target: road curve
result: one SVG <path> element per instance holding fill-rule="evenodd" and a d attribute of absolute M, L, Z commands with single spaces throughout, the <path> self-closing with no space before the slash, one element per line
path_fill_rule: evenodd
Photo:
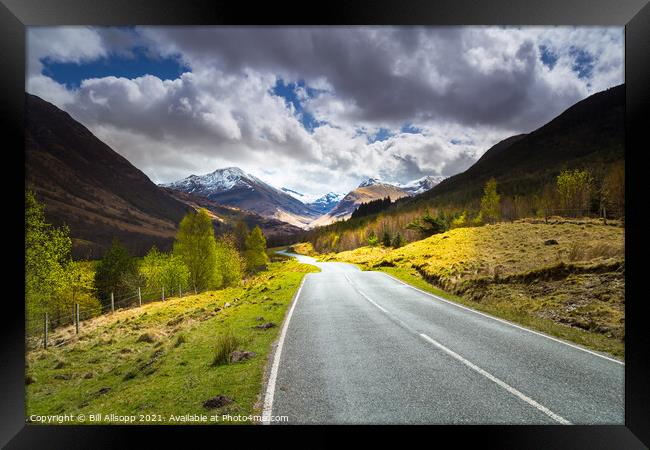
<path fill-rule="evenodd" d="M 624 424 L 624 366 L 621 362 L 497 319 L 417 290 L 381 272 L 362 271 L 350 264 L 331 262 L 321 263 L 310 257 L 285 253 L 320 268 L 322 272 L 307 274 L 283 327 L 265 397 L 265 414 L 288 416 L 289 423 L 355 424 L 411 423 L 416 424 Z"/>

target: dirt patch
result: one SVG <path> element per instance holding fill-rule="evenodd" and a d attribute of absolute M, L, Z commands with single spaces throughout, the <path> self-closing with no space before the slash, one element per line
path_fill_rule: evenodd
<path fill-rule="evenodd" d="M 103 387 L 97 391 L 97 395 L 102 395 L 106 394 L 111 391 L 111 388 L 107 387 Z"/>
<path fill-rule="evenodd" d="M 156 338 L 155 337 L 152 333 L 142 333 L 144 334 L 140 335 L 136 341 L 138 343 L 142 342 L 151 343 L 155 342 Z"/>
<path fill-rule="evenodd" d="M 232 352 L 231 352 L 229 357 L 231 363 L 242 362 L 240 361 L 245 361 L 257 355 L 256 354 L 255 352 L 247 351 L 234 351 Z"/>
<path fill-rule="evenodd" d="M 223 395 L 217 395 L 217 396 L 207 400 L 203 402 L 203 407 L 207 409 L 213 409 L 222 407 L 233 402 L 232 399 Z"/>

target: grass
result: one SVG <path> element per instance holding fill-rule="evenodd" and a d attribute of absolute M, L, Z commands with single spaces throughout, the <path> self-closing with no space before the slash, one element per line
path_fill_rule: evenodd
<path fill-rule="evenodd" d="M 354 263 L 366 270 L 381 270 L 420 288 L 473 308 L 617 357 L 624 357 L 624 231 L 623 227 L 586 222 L 555 221 L 548 224 L 526 221 L 456 229 L 415 242 L 398 249 L 385 248 L 381 246 L 360 248 L 334 254 L 321 255 L 322 259 Z M 546 245 L 547 240 L 555 240 L 558 244 Z"/>
<path fill-rule="evenodd" d="M 240 344 L 240 342 L 237 337 L 233 334 L 232 330 L 228 329 L 223 333 L 218 336 L 214 349 L 214 354 L 212 364 L 213 366 L 217 366 L 230 363 L 230 354 L 237 349 Z"/>
<path fill-rule="evenodd" d="M 257 329 L 260 316 L 266 322 L 281 324 L 288 305 L 306 272 L 318 271 L 315 267 L 284 259 L 270 264 L 267 270 L 244 282 L 242 286 L 192 295 L 144 305 L 140 308 L 121 310 L 82 323 L 80 336 L 62 347 L 35 350 L 28 353 L 26 359 L 26 415 L 30 415 L 97 414 L 135 415 L 137 423 L 178 423 L 171 415 L 200 414 L 213 415 L 218 414 L 247 415 L 260 413 L 259 404 L 265 366 L 273 342 L 281 328 Z M 239 342 L 238 349 L 255 352 L 256 356 L 245 361 L 214 366 L 215 348 L 229 331 Z M 233 403 L 211 410 L 203 406 L 205 402 L 221 395 L 231 398 Z M 96 424 L 123 423 L 106 416 Z M 69 330 L 59 330 L 53 335 L 66 335 Z M 75 420 L 66 423 L 83 423 Z"/>

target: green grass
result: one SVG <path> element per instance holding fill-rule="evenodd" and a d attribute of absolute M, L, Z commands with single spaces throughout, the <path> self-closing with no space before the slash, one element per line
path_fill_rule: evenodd
<path fill-rule="evenodd" d="M 590 349 L 606 353 L 622 359 L 624 355 L 624 342 L 617 339 L 613 339 L 600 334 L 560 324 L 548 319 L 533 316 L 527 311 L 515 303 L 509 302 L 501 302 L 495 305 L 472 301 L 459 296 L 451 294 L 433 286 L 421 277 L 416 270 L 397 267 L 381 267 L 373 270 L 379 270 L 422 290 L 476 310 L 504 319 L 567 341 L 572 342 Z M 368 267 L 359 266 L 364 270 Z"/>
<path fill-rule="evenodd" d="M 27 354 L 26 385 L 26 415 L 80 415 L 101 414 L 136 415 L 136 423 L 183 423 L 169 419 L 171 415 L 204 414 L 208 416 L 225 414 L 240 415 L 259 414 L 264 369 L 273 342 L 277 337 L 288 305 L 305 274 L 319 269 L 291 260 L 271 262 L 269 268 L 241 286 L 148 304 L 140 308 L 123 310 L 82 323 L 80 337 L 61 347 L 36 350 Z M 214 365 L 215 347 L 223 335 L 230 331 L 237 342 L 236 349 L 255 352 L 256 356 L 243 362 Z M 203 402 L 219 395 L 229 396 L 234 402 L 217 409 L 205 409 Z M 274 322 L 278 327 L 266 329 L 253 328 L 267 322 Z M 140 421 L 140 414 L 151 416 L 156 422 Z M 104 420 L 96 423 L 123 423 L 119 421 Z M 76 420 L 67 423 L 91 423 L 87 420 L 83 422 Z"/>

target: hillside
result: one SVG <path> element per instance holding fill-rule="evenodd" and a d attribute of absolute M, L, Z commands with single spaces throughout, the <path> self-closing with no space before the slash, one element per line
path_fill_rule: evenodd
<path fill-rule="evenodd" d="M 310 222 L 318 216 L 318 212 L 314 210 L 289 194 L 268 184 L 256 177 L 247 173 L 236 167 L 218 169 L 211 173 L 200 176 L 192 175 L 186 178 L 175 182 L 162 185 L 167 188 L 204 197 L 219 204 L 231 206 L 254 212 L 264 217 L 277 219 L 303 229 Z"/>
<path fill-rule="evenodd" d="M 232 231 L 238 221 L 243 220 L 251 228 L 257 225 L 261 228 L 270 246 L 279 245 L 283 244 L 288 236 L 295 234 L 302 231 L 301 229 L 288 223 L 276 219 L 264 217 L 250 211 L 241 210 L 234 207 L 219 204 L 204 197 L 175 190 L 168 188 L 162 188 L 173 197 L 182 202 L 195 209 L 202 208 L 206 209 L 211 213 L 217 233 Z"/>
<path fill-rule="evenodd" d="M 479 197 L 484 184 L 491 176 L 497 179 L 500 193 L 508 195 L 525 195 L 536 191 L 555 177 L 564 168 L 589 167 L 596 173 L 603 171 L 609 163 L 624 159 L 624 138 L 625 84 L 610 89 L 594 94 L 572 106 L 550 122 L 530 133 L 513 136 L 503 140 L 491 148 L 474 164 L 464 172 L 451 177 L 441 182 L 432 189 L 414 198 L 409 203 L 432 201 L 443 204 L 453 202 L 463 203 Z"/>
<path fill-rule="evenodd" d="M 133 416 L 133 424 L 184 424 L 191 423 L 218 424 L 222 422 L 186 421 L 185 416 L 233 414 L 245 416 L 261 413 L 259 405 L 265 367 L 288 306 L 305 273 L 317 271 L 314 267 L 283 260 L 271 263 L 268 270 L 251 277 L 241 286 L 158 301 L 82 321 L 78 336 L 72 326 L 55 330 L 50 334 L 51 347 L 34 349 L 26 354 L 26 416 L 67 414 L 77 418 L 79 414 L 103 414 L 94 424 L 125 424 L 123 416 Z M 237 351 L 253 352 L 250 358 L 243 361 L 214 365 L 215 349 L 220 337 L 229 331 L 238 339 Z M 220 396 L 228 398 L 222 407 L 207 402 Z"/>
<path fill-rule="evenodd" d="M 91 258 L 99 257 L 116 236 L 133 252 L 140 253 L 147 250 L 154 244 L 162 248 L 169 247 L 175 234 L 177 224 L 190 208 L 159 188 L 142 172 L 96 137 L 85 127 L 73 119 L 65 112 L 34 95 L 26 94 L 26 152 L 25 157 L 26 185 L 34 190 L 45 206 L 47 220 L 58 225 L 65 223 L 69 225 L 73 242 L 73 251 L 76 256 Z"/>
<path fill-rule="evenodd" d="M 361 183 L 357 188 L 350 192 L 344 197 L 340 201 L 333 209 L 310 224 L 310 228 L 327 225 L 336 221 L 348 219 L 354 211 L 360 204 L 379 199 L 389 197 L 394 201 L 400 198 L 409 196 L 409 192 L 399 187 L 373 179 L 369 179 Z"/>
<path fill-rule="evenodd" d="M 394 249 L 382 247 L 362 247 L 355 250 L 325 255 L 323 259 L 356 263 L 365 268 L 384 270 L 409 282 L 444 289 L 443 294 L 469 306 L 617 355 L 623 353 L 624 325 L 625 242 L 623 227 L 618 224 L 604 225 L 596 221 L 570 222 L 559 219 L 548 224 L 529 221 L 455 229 Z M 310 245 L 294 246 L 297 251 L 310 252 Z"/>

